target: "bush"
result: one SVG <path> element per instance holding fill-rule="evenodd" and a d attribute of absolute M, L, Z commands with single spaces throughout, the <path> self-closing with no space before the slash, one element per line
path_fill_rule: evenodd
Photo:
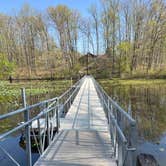
<path fill-rule="evenodd" d="M 9 62 L 9 61 L 5 55 L 1 53 L 0 54 L 0 78 L 3 79 L 10 77 L 8 76 L 11 75 L 14 69 L 14 65 L 15 66 L 13 62 Z"/>

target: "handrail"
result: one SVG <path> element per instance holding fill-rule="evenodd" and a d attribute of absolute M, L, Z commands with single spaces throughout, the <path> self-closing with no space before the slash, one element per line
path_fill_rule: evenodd
<path fill-rule="evenodd" d="M 114 101 L 105 91 L 99 84 L 98 82 L 93 79 L 95 81 L 95 85 L 96 83 L 98 87 L 99 86 L 102 91 L 109 99 L 114 106 L 115 107 L 119 110 L 117 111 L 119 111 L 129 120 L 131 124 L 135 125 L 136 123 L 136 122 L 127 112 Z"/>
<path fill-rule="evenodd" d="M 0 135 L 0 140 L 1 140 L 13 133 L 21 129 L 25 128 L 26 140 L 27 138 L 26 145 L 26 150 L 29 149 L 27 156 L 30 162 L 28 162 L 28 166 L 31 166 L 31 147 L 27 146 L 32 144 L 31 143 L 30 137 L 32 133 L 36 141 L 37 141 L 34 131 L 31 133 L 30 128 L 33 122 L 37 120 L 37 126 L 39 130 L 39 139 L 44 137 L 42 144 L 40 141 L 38 149 L 42 154 L 44 150 L 44 144 L 46 140 L 49 145 L 54 138 L 53 132 L 52 121 L 56 120 L 56 129 L 58 133 L 60 125 L 60 114 L 62 110 L 65 114 L 68 111 L 72 103 L 82 84 L 85 77 L 83 77 L 60 96 L 50 99 L 28 106 L 24 103 L 25 108 L 22 108 L 12 112 L 6 114 L 0 115 L 0 120 L 8 118 L 12 116 L 20 113 L 24 113 L 24 117 L 25 119 L 23 123 L 4 133 Z M 118 152 L 118 156 L 114 155 L 118 158 L 118 166 L 135 166 L 136 162 L 136 121 L 108 95 L 105 91 L 96 80 L 92 77 L 94 84 L 102 104 L 105 112 L 108 119 L 108 124 L 114 150 Z M 129 134 L 127 137 L 123 129 L 122 118 L 125 117 L 128 122 L 129 126 Z M 34 117 L 29 118 L 29 111 L 34 110 L 32 109 L 40 107 L 40 112 Z M 40 119 L 44 117 L 45 120 L 44 124 L 44 128 L 42 128 L 44 135 L 41 136 L 41 130 Z M 47 140 L 44 139 L 47 133 Z M 114 114 L 119 112 L 118 116 Z M 26 101 L 25 97 L 23 101 Z"/>
<path fill-rule="evenodd" d="M 113 123 L 115 126 L 121 139 L 123 143 L 127 143 L 127 140 L 124 134 L 120 128 L 115 117 L 111 112 L 110 108 L 108 106 L 105 102 L 105 100 L 103 101 L 109 112 L 111 118 L 113 122 Z"/>
<path fill-rule="evenodd" d="M 68 110 L 72 103 L 84 79 L 84 77 L 83 77 L 61 95 L 57 97 L 50 99 L 28 106 L 26 106 L 26 104 L 25 89 L 22 90 L 23 104 L 26 107 L 1 115 L 0 116 L 0 120 L 3 120 L 11 117 L 20 113 L 24 113 L 24 123 L 22 123 L 18 126 L 15 127 L 0 135 L 0 140 L 1 140 L 7 137 L 11 134 L 21 129 L 25 128 L 26 144 L 27 155 L 28 163 L 27 161 L 28 166 L 32 166 L 31 159 L 31 142 L 30 138 L 32 133 L 36 142 L 37 141 L 34 130 L 32 128 L 32 132 L 31 134 L 30 129 L 32 122 L 37 121 L 37 123 L 39 131 L 39 137 L 41 133 L 41 131 L 40 120 L 43 116 L 45 120 L 44 127 L 44 134 L 42 137 L 45 139 L 42 139 L 44 143 L 39 143 L 41 147 L 37 149 L 40 150 L 41 148 L 41 153 L 39 152 L 40 155 L 43 151 L 45 142 L 46 141 L 47 141 L 48 145 L 50 144 L 50 141 L 54 139 L 53 130 L 54 130 L 51 123 L 56 119 L 56 127 L 57 133 L 59 130 L 60 124 L 59 115 L 61 110 L 60 107 L 61 103 L 62 105 L 66 104 L 67 106 L 67 110 Z M 29 118 L 29 114 L 30 110 L 32 110 L 35 108 L 40 108 L 40 112 L 35 116 L 30 119 Z M 46 140 L 45 140 L 46 132 L 47 134 L 47 140 Z M 65 101 L 62 100 L 66 99 L 65 100 Z M 14 162 L 17 163 L 17 161 Z"/>
<path fill-rule="evenodd" d="M 0 120 L 2 120 L 8 118 L 12 116 L 23 112 L 27 110 L 30 110 L 41 105 L 51 102 L 55 101 L 64 97 L 74 86 L 71 86 L 70 88 L 61 95 L 58 97 L 56 97 L 51 99 L 45 100 L 35 104 L 28 106 L 24 108 L 19 109 L 15 111 L 10 112 L 2 115 L 0 115 Z M 75 86 L 80 83 L 81 80 L 85 78 L 84 77 L 78 81 L 75 85 Z"/>
<path fill-rule="evenodd" d="M 85 76 L 83 77 L 79 80 L 72 86 L 66 91 L 61 95 L 57 98 L 63 98 L 72 88 L 76 86 L 82 81 L 84 81 L 82 80 L 86 77 Z"/>
<path fill-rule="evenodd" d="M 34 121 L 40 118 L 44 115 L 48 113 L 49 112 L 50 112 L 56 108 L 57 106 L 53 107 L 51 109 L 44 111 L 40 112 L 38 115 L 26 122 L 25 122 L 22 124 L 16 127 L 5 133 L 0 135 L 0 140 L 1 140 L 8 136 L 14 132 L 15 132 L 23 128 L 28 125 L 29 125 Z"/>
<path fill-rule="evenodd" d="M 120 137 L 122 141 L 122 142 L 126 144 L 127 142 L 127 140 L 125 136 L 124 135 L 124 134 L 118 125 L 116 120 L 114 119 L 116 118 L 112 118 L 113 122 L 115 125 Z"/>
<path fill-rule="evenodd" d="M 137 138 L 136 121 L 122 108 L 109 96 L 96 80 L 92 77 L 92 79 L 96 88 L 98 94 L 108 119 L 108 123 L 110 130 L 110 134 L 112 141 L 113 146 L 116 152 L 116 148 L 118 152 L 116 156 L 116 153 L 115 152 L 115 157 L 119 158 L 118 159 L 118 166 L 136 166 L 136 154 Z M 127 132 L 129 132 L 127 138 L 123 130 L 126 124 L 122 122 L 124 117 L 127 121 L 129 125 L 127 127 L 129 131 Z"/>
<path fill-rule="evenodd" d="M 23 112 L 27 110 L 30 110 L 36 107 L 40 106 L 49 102 L 52 102 L 57 100 L 59 98 L 56 97 L 51 99 L 45 100 L 44 101 L 31 105 L 24 108 L 19 109 L 15 111 L 10 112 L 2 115 L 0 115 L 0 120 L 2 120 L 8 118 L 12 116 Z"/>

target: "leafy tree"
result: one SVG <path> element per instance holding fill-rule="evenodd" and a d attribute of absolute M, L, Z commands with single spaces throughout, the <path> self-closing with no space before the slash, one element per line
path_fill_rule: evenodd
<path fill-rule="evenodd" d="M 8 76 L 11 75 L 14 70 L 15 65 L 14 64 L 13 62 L 9 62 L 9 61 L 4 54 L 0 53 L 0 78 L 2 79 L 10 77 Z"/>

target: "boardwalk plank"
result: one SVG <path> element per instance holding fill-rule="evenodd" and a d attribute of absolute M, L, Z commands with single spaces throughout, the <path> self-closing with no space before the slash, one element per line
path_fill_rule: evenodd
<path fill-rule="evenodd" d="M 76 97 L 65 118 L 60 119 L 61 123 L 61 129 L 58 135 L 44 153 L 39 159 L 34 166 L 54 166 L 52 165 L 59 166 L 115 166 L 116 164 L 115 160 L 113 156 L 113 148 L 111 143 L 107 125 L 107 120 L 103 108 L 101 104 L 92 80 L 91 77 L 86 77 L 79 92 Z"/>

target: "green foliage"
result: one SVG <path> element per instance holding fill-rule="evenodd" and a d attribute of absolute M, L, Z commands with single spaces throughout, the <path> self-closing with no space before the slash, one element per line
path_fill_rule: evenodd
<path fill-rule="evenodd" d="M 103 78 L 108 78 L 110 76 L 110 72 L 109 69 L 104 69 L 106 70 L 101 70 L 101 71 L 96 73 L 96 77 Z"/>
<path fill-rule="evenodd" d="M 119 55 L 119 56 L 116 57 L 117 62 L 117 66 L 116 67 L 118 68 L 120 75 L 124 73 L 125 75 L 125 73 L 129 73 L 130 71 L 130 57 L 129 57 L 132 46 L 131 43 L 130 43 L 126 41 L 122 42 L 117 46 L 117 51 Z"/>
<path fill-rule="evenodd" d="M 25 87 L 27 96 L 31 96 L 44 94 L 46 94 L 44 95 L 53 93 L 55 97 L 59 95 L 70 86 L 70 81 L 68 80 L 61 80 L 59 81 L 40 81 L 22 82 L 17 83 L 13 82 L 12 84 L 7 81 L 1 81 L 0 84 L 0 104 L 3 103 L 10 103 L 16 101 L 20 96 L 21 92 L 20 88 L 23 87 Z M 44 100 L 46 97 L 45 95 Z"/>
<path fill-rule="evenodd" d="M 61 71 L 59 77 L 74 77 L 78 75 L 81 68 L 81 67 L 80 63 L 78 63 L 74 65 L 73 68 L 69 69 L 70 68 L 65 68 L 62 70 Z"/>
<path fill-rule="evenodd" d="M 158 85 L 163 85 L 165 86 L 166 84 L 166 80 L 164 79 L 126 79 L 128 80 L 124 79 L 114 79 L 110 80 L 106 79 L 102 79 L 104 80 L 99 80 L 100 83 L 105 86 L 110 84 L 116 86 L 120 85 L 124 86 L 135 85 L 133 86 L 145 85 L 151 87 L 149 86 Z"/>
<path fill-rule="evenodd" d="M 130 51 L 131 47 L 132 47 L 130 42 L 124 41 L 125 42 L 121 42 L 117 47 L 118 50 L 124 53 L 124 52 L 128 53 Z"/>
<path fill-rule="evenodd" d="M 6 78 L 10 75 L 11 75 L 13 71 L 15 66 L 14 63 L 10 62 L 9 61 L 6 57 L 5 55 L 0 53 L 0 78 Z"/>
<path fill-rule="evenodd" d="M 116 59 L 118 63 L 116 65 L 117 70 L 121 70 L 119 71 L 121 75 L 122 74 L 123 74 L 131 72 L 130 71 L 130 65 L 129 61 L 127 57 L 123 55 L 123 56 L 116 57 L 118 58 Z"/>
<path fill-rule="evenodd" d="M 75 64 L 72 70 L 72 74 L 73 76 L 78 75 L 81 68 L 81 67 L 80 63 L 76 63 L 78 64 Z"/>

